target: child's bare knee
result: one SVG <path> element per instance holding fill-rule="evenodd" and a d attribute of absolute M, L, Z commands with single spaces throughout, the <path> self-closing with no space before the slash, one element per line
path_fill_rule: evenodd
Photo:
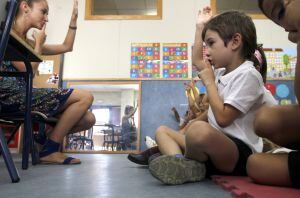
<path fill-rule="evenodd" d="M 166 126 L 162 125 L 158 127 L 155 134 L 155 138 L 159 138 L 161 136 L 166 134 L 169 128 Z"/>
<path fill-rule="evenodd" d="M 156 131 L 156 133 L 165 133 L 170 129 L 166 126 L 162 125 L 158 127 Z"/>
<path fill-rule="evenodd" d="M 213 135 L 210 131 L 206 129 L 206 127 L 198 123 L 197 125 L 196 123 L 192 125 L 191 126 L 187 132 L 186 137 L 186 144 L 188 145 L 200 147 L 204 147 L 206 146 L 208 142 L 213 141 Z"/>

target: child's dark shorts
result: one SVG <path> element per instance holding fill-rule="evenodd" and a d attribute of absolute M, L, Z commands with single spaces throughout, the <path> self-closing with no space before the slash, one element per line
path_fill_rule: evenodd
<path fill-rule="evenodd" d="M 235 143 L 238 149 L 239 153 L 239 158 L 237 163 L 233 171 L 230 173 L 223 172 L 218 170 L 213 164 L 210 159 L 205 163 L 206 165 L 206 177 L 210 177 L 212 175 L 222 175 L 241 176 L 245 176 L 247 175 L 246 166 L 247 160 L 250 155 L 253 154 L 253 153 L 249 146 L 242 141 L 238 139 L 233 137 L 227 136 L 229 138 Z"/>
<path fill-rule="evenodd" d="M 293 186 L 296 188 L 300 188 L 300 151 L 293 151 L 288 154 L 288 162 L 289 176 Z"/>

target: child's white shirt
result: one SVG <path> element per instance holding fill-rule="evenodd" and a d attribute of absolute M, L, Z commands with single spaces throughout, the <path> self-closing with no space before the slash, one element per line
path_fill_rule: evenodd
<path fill-rule="evenodd" d="M 275 105 L 276 101 L 264 86 L 264 84 L 260 73 L 256 70 L 251 61 L 245 61 L 244 63 L 231 72 L 224 75 L 226 71 L 225 68 L 215 69 L 215 82 L 217 86 L 218 92 L 219 95 L 225 104 L 229 104 L 240 111 L 241 115 L 233 121 L 233 123 L 226 127 L 220 127 L 217 123 L 214 115 L 210 105 L 208 111 L 208 120 L 211 126 L 217 129 L 218 131 L 223 132 L 228 135 L 237 138 L 241 140 L 245 143 L 251 148 L 253 152 L 262 152 L 263 146 L 262 138 L 257 136 L 254 131 L 254 120 L 256 111 L 264 104 Z"/>

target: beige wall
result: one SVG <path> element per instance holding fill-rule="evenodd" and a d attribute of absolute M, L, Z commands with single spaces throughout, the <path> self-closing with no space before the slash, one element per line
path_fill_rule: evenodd
<path fill-rule="evenodd" d="M 210 4 L 210 0 L 163 0 L 163 20 L 103 20 L 99 21 L 95 20 L 88 21 L 84 20 L 85 4 L 85 0 L 79 0 L 79 12 L 77 36 L 73 52 L 65 54 L 64 73 L 64 79 L 92 78 L 128 78 L 130 65 L 130 46 L 132 42 L 185 42 L 189 43 L 189 55 L 190 53 L 190 47 L 193 43 L 196 17 L 199 8 Z M 47 43 L 55 43 L 62 42 L 65 36 L 68 26 L 72 9 L 73 0 L 48 0 L 50 9 L 49 19 L 49 23 L 47 27 Z M 254 20 L 257 28 L 259 42 L 264 44 L 265 47 L 295 47 L 287 39 L 287 33 L 268 20 Z"/>

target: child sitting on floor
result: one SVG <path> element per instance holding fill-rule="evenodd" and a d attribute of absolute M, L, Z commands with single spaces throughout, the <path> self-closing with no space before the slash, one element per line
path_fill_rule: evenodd
<path fill-rule="evenodd" d="M 205 177 L 206 167 L 208 175 L 215 174 L 246 175 L 246 162 L 249 156 L 253 153 L 262 151 L 262 139 L 257 136 L 254 132 L 253 126 L 254 114 L 267 100 L 269 96 L 266 92 L 261 74 L 258 72 L 251 61 L 257 47 L 256 30 L 251 18 L 242 13 L 235 11 L 227 12 L 211 18 L 211 9 L 207 7 L 199 14 L 196 31 L 193 55 L 193 63 L 199 71 L 199 75 L 203 83 L 206 87 L 209 104 L 209 109 L 207 114 L 208 122 L 202 121 L 194 121 L 187 129 L 186 136 L 180 136 L 169 138 L 163 136 L 156 138 L 160 151 L 166 155 L 158 157 L 150 162 L 149 169 L 153 176 L 166 184 L 181 184 L 187 182 L 192 182 L 199 181 Z M 202 57 L 202 53 L 203 39 L 206 43 L 208 60 L 204 61 Z M 211 64 L 214 65 L 214 72 Z"/>

